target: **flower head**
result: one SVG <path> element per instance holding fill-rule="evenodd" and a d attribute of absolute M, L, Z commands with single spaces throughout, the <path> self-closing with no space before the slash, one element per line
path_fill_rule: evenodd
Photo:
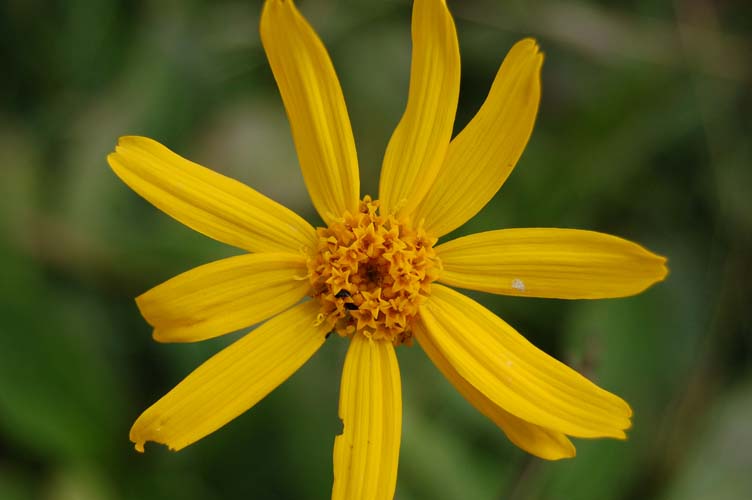
<path fill-rule="evenodd" d="M 638 293 L 666 276 L 665 259 L 623 239 L 590 231 L 542 228 L 494 230 L 437 244 L 438 239 L 473 217 L 500 188 L 520 157 L 531 133 L 539 104 L 542 57 L 535 40 L 518 41 L 504 60 L 483 106 L 457 137 L 451 137 L 459 91 L 459 51 L 453 21 L 443 0 L 415 0 L 412 23 L 413 55 L 407 108 L 386 149 L 377 200 L 360 196 L 356 151 L 345 104 L 331 61 L 321 41 L 290 0 L 266 0 L 261 21 L 261 37 L 285 106 L 305 181 L 314 205 L 327 226 L 315 229 L 291 211 L 242 184 L 182 158 L 156 142 L 142 137 L 122 137 L 108 161 L 117 175 L 143 197 L 190 228 L 249 253 L 206 264 L 173 278 L 136 298 L 142 314 L 153 327 L 156 341 L 187 342 L 206 339 L 257 324 L 261 325 L 204 363 L 136 420 L 129 436 L 141 452 L 146 441 L 160 442 L 177 451 L 212 432 L 257 403 L 304 364 L 333 332 L 350 340 L 342 377 L 339 413 L 345 427 L 334 443 L 334 499 L 391 499 L 395 489 L 401 430 L 401 383 L 394 347 L 416 340 L 438 368 L 471 404 L 495 423 L 518 447 L 547 460 L 574 456 L 575 450 L 567 436 L 625 438 L 632 414 L 628 404 L 541 351 L 483 306 L 446 285 L 507 295 L 574 299 L 616 297 Z"/>
<path fill-rule="evenodd" d="M 318 228 L 319 243 L 315 253 L 309 258 L 308 265 L 313 297 L 321 303 L 320 321 L 327 321 L 332 330 L 343 336 L 363 335 L 370 339 L 391 341 L 395 346 L 410 341 L 412 321 L 430 293 L 430 285 L 439 275 L 439 262 L 433 248 L 437 238 L 429 238 L 421 228 L 415 229 L 408 223 L 399 221 L 394 215 L 384 216 L 378 213 L 378 203 L 366 196 L 355 214 L 346 212 L 341 219 L 333 222 L 326 228 Z"/>

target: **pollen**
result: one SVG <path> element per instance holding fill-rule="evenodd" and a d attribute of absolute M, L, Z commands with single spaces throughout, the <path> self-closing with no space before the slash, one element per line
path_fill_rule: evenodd
<path fill-rule="evenodd" d="M 437 239 L 427 237 L 421 227 L 414 229 L 408 220 L 398 220 L 394 215 L 384 216 L 379 214 L 379 203 L 366 196 L 360 203 L 357 213 L 346 213 L 327 227 L 317 229 L 318 243 L 314 253 L 308 260 L 309 275 L 312 287 L 311 296 L 319 301 L 321 307 L 318 321 L 327 321 L 334 332 L 345 338 L 360 334 L 375 340 L 390 340 L 394 345 L 411 344 L 411 326 L 420 306 L 429 295 L 431 283 L 437 278 L 441 266 L 433 248 Z"/>

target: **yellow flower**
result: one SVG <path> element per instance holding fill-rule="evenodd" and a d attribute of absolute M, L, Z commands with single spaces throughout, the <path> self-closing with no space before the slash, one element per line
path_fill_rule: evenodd
<path fill-rule="evenodd" d="M 261 20 L 261 37 L 287 112 L 304 179 L 314 204 L 327 226 L 315 229 L 291 211 L 241 183 L 186 160 L 151 139 L 123 136 L 108 160 L 115 173 L 136 192 L 172 217 L 205 235 L 250 252 L 201 266 L 171 279 L 136 298 L 141 313 L 154 328 L 154 339 L 163 342 L 188 342 L 207 339 L 259 323 L 259 327 L 208 360 L 138 418 L 129 436 L 141 452 L 146 441 L 156 441 L 176 451 L 211 433 L 251 407 L 289 377 L 321 347 L 331 332 L 350 339 L 342 377 L 339 411 L 344 431 L 335 439 L 333 499 L 392 498 L 396 482 L 401 429 L 401 383 L 394 347 L 417 340 L 432 361 L 470 403 L 495 423 L 518 447 L 547 460 L 574 456 L 575 450 L 567 436 L 625 438 L 632 412 L 627 403 L 536 348 L 482 305 L 445 285 L 507 295 L 572 299 L 618 297 L 638 293 L 666 276 L 665 259 L 621 238 L 589 231 L 545 228 L 496 230 L 459 238 L 436 246 L 436 240 L 469 220 L 491 199 L 513 169 L 531 134 L 539 102 L 542 55 L 533 39 L 518 41 L 504 60 L 483 106 L 461 133 L 451 139 L 460 83 L 459 49 L 453 21 L 443 0 L 415 0 L 412 22 L 413 55 L 407 108 L 385 151 L 377 201 L 360 196 L 355 145 L 341 89 L 325 47 L 290 0 L 266 0 Z"/>

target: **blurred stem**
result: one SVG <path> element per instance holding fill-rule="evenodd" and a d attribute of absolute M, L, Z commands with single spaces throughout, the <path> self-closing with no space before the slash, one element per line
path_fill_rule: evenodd
<path fill-rule="evenodd" d="M 524 3 L 525 9 L 515 13 L 512 9 L 500 9 L 488 0 L 476 2 L 457 3 L 455 17 L 460 19 L 509 31 L 519 31 L 521 35 L 533 35 L 552 40 L 571 47 L 591 57 L 610 64 L 621 64 L 625 60 L 636 60 L 678 68 L 684 65 L 683 59 L 677 56 L 691 46 L 693 60 L 697 60 L 697 68 L 700 73 L 737 81 L 748 81 L 752 76 L 752 66 L 748 55 L 752 52 L 752 43 L 746 38 L 736 35 L 731 35 L 701 24 L 685 23 L 681 20 L 675 24 L 657 19 L 646 19 L 612 9 L 605 9 L 595 5 L 574 1 L 537 1 Z"/>
<path fill-rule="evenodd" d="M 99 290 L 119 296 L 125 293 L 133 295 L 146 288 L 146 277 L 159 270 L 156 266 L 152 269 L 136 273 L 126 264 L 129 259 L 96 238 L 90 237 L 58 218 L 37 212 L 30 215 L 24 230 L 12 235 L 13 244 L 25 254 L 33 257 L 41 268 L 48 269 L 55 273 L 76 279 L 83 279 L 93 282 Z"/>

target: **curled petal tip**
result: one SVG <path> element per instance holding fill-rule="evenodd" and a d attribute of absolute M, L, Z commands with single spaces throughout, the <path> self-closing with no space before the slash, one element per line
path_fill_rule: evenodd
<path fill-rule="evenodd" d="M 662 281 L 666 279 L 670 272 L 667 264 L 668 260 L 666 257 L 659 256 L 661 268 L 661 272 L 658 281 Z"/>
<path fill-rule="evenodd" d="M 551 461 L 557 461 L 575 458 L 577 453 L 576 448 L 570 441 L 568 442 L 569 446 L 565 449 L 561 450 L 558 454 L 553 454 L 546 456 L 539 457 Z"/>
<path fill-rule="evenodd" d="M 518 41 L 515 45 L 522 49 L 529 50 L 533 52 L 539 52 L 540 48 L 536 39 L 532 37 L 527 37 Z"/>

